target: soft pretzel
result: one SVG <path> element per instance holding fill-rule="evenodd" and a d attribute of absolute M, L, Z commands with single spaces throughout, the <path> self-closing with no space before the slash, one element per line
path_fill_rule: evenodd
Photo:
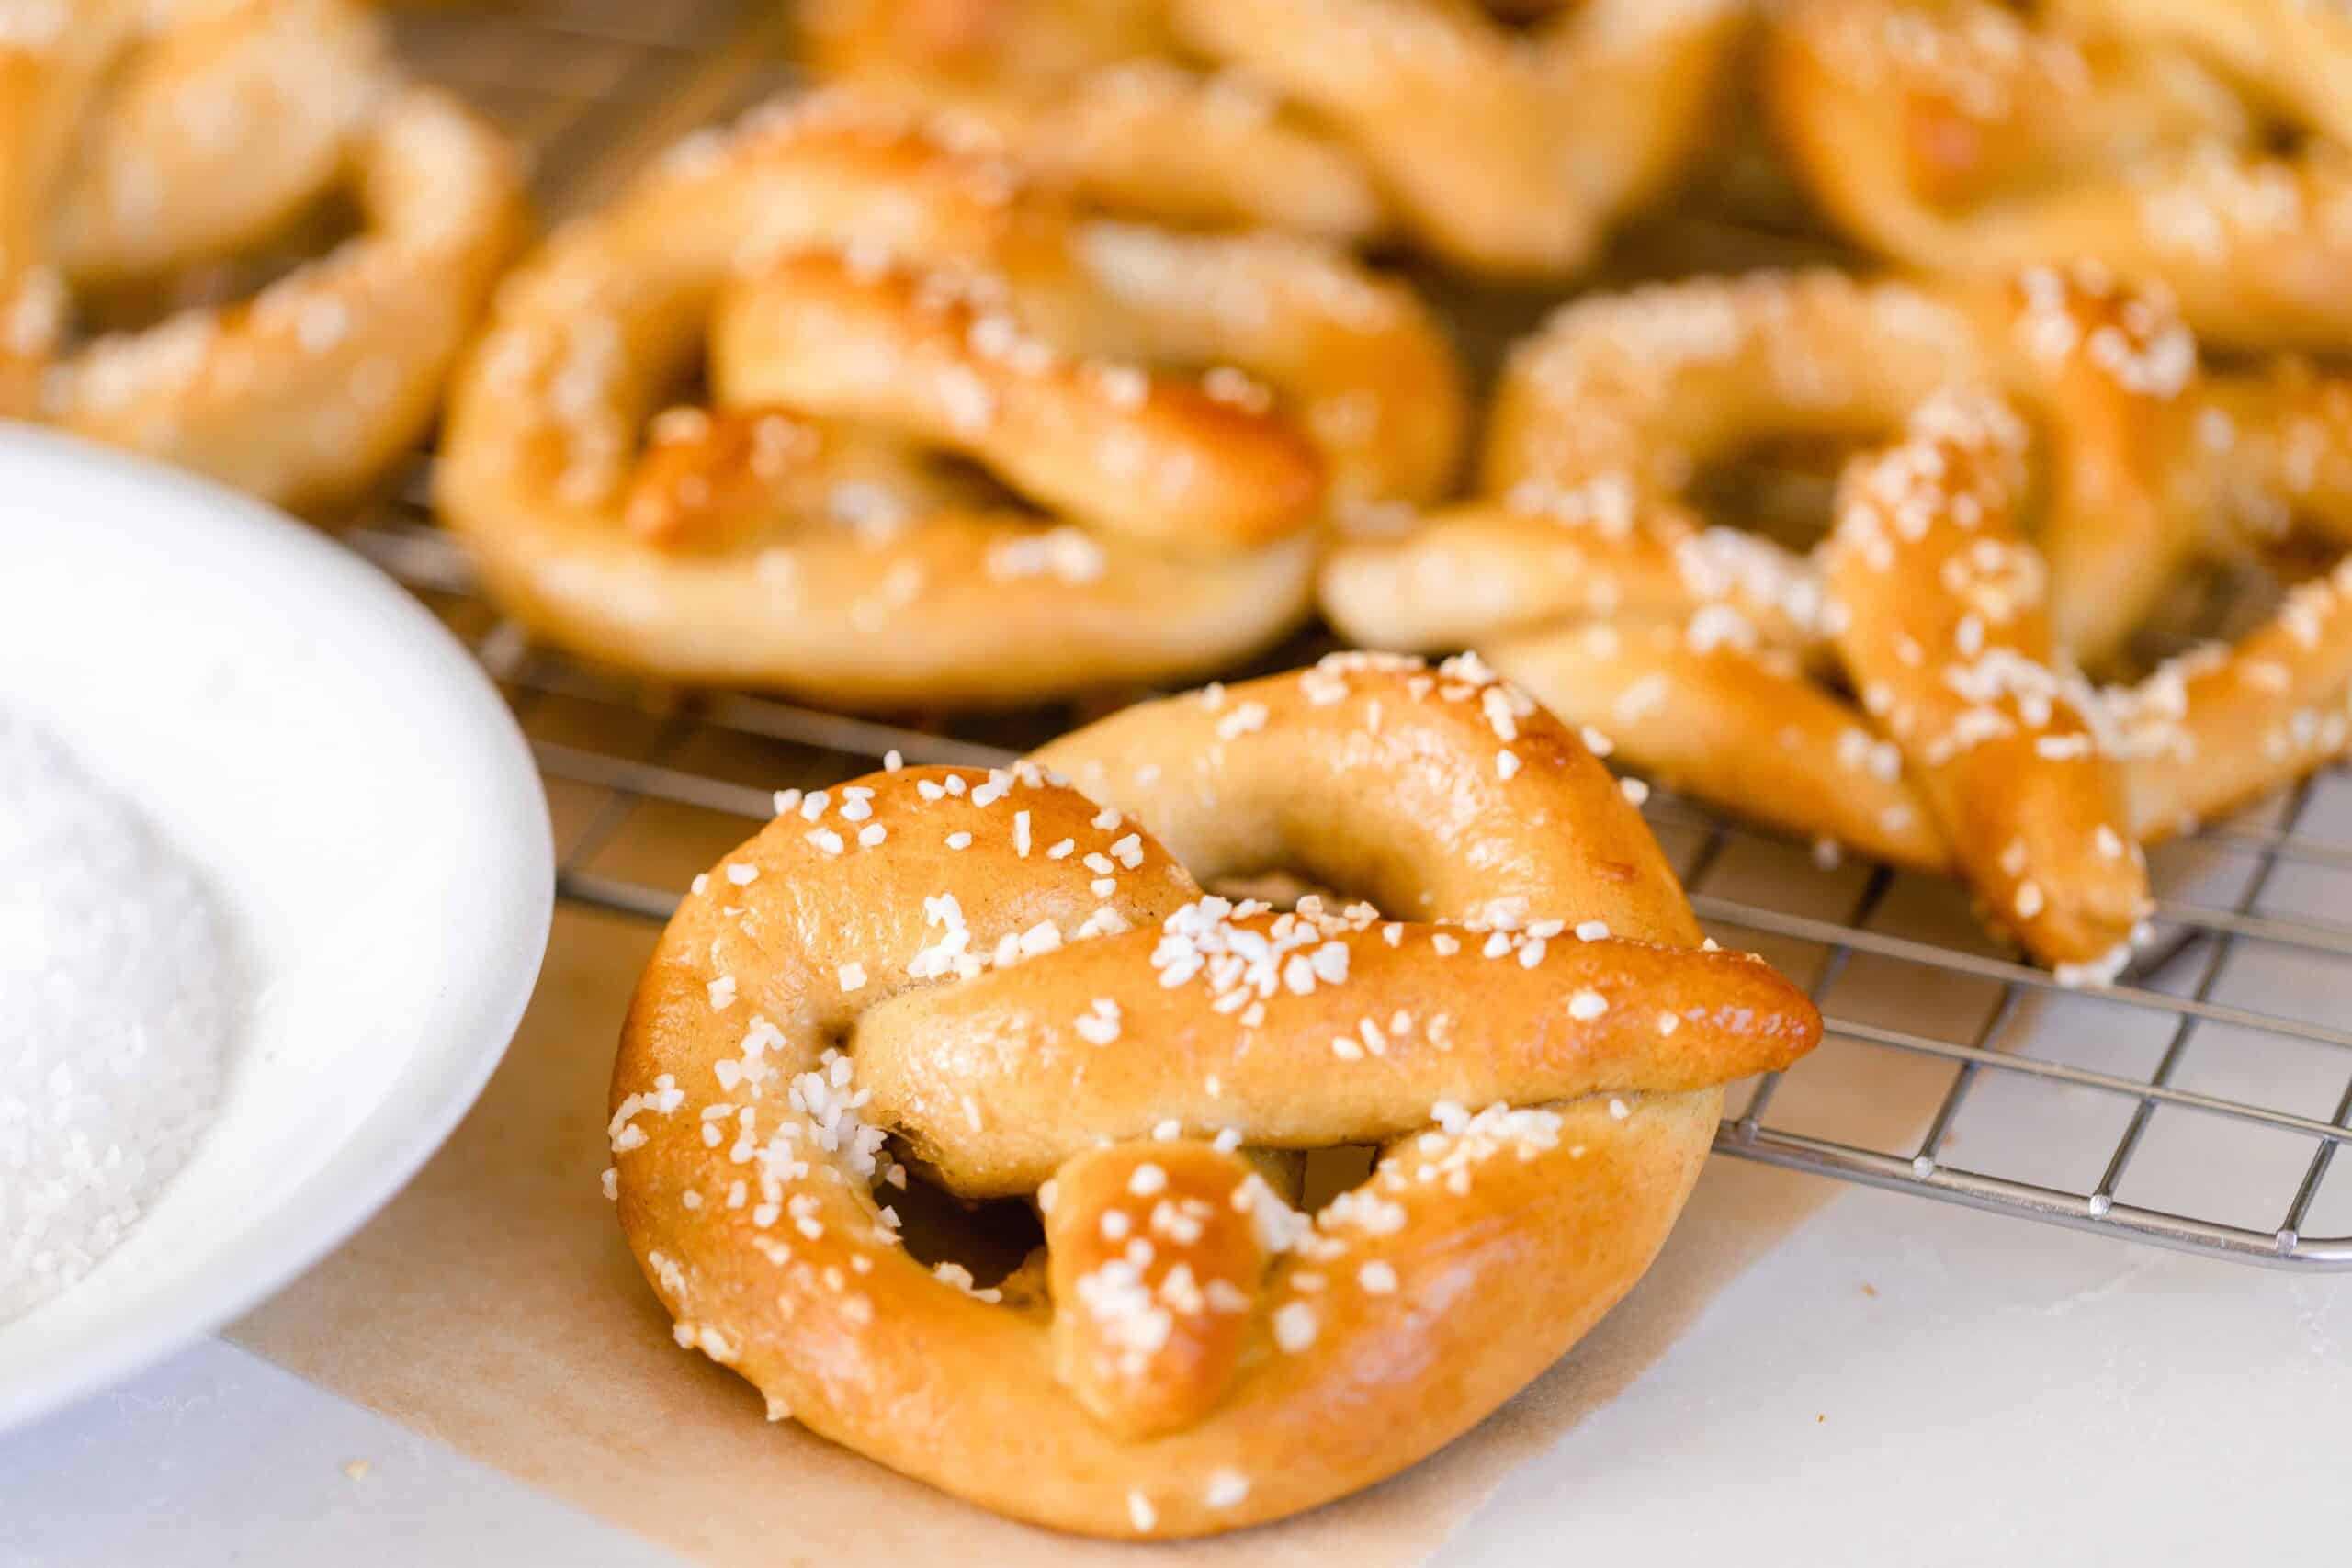
<path fill-rule="evenodd" d="M 2014 529 L 2013 428 L 1996 402 L 1932 399 L 1915 415 L 1915 436 L 1852 467 L 1841 490 L 1822 616 L 1858 701 L 1826 688 L 1792 650 L 1764 643 L 1721 604 L 1690 617 L 1596 620 L 1488 642 L 1487 655 L 1559 714 L 1666 780 L 1744 814 L 1895 863 L 1968 875 L 1994 919 L 2070 984 L 2106 979 L 2127 961 L 2147 898 L 2142 844 L 2174 836 L 2344 755 L 2352 735 L 2352 560 L 2290 591 L 2278 613 L 2233 646 L 2210 645 L 2167 660 L 2139 682 L 2093 691 L 2053 649 L 2043 603 L 2049 572 Z M 2208 448 L 2217 481 L 2244 494 L 2301 417 L 2276 406 L 2265 410 L 2236 388 L 2248 456 L 2241 467 L 2227 446 Z M 2263 494 L 2264 509 L 2316 510 L 2334 456 Z"/>
<path fill-rule="evenodd" d="M 1434 0 L 1193 0 L 1074 7 L 1056 0 L 829 0 L 808 17 L 809 58 L 820 76 L 866 84 L 902 99 L 971 113 L 1087 197 L 1111 208 L 1176 221 L 1277 226 L 1361 242 L 1396 229 L 1451 260 L 1486 271 L 1544 276 L 1583 267 L 1619 217 L 1648 201 L 1696 150 L 1717 79 L 1740 34 L 1744 7 L 1724 0 L 1601 0 L 1542 9 L 1522 30 L 1476 6 Z"/>
<path fill-rule="evenodd" d="M 2287 0 L 2069 0 L 2020 13 L 1987 0 L 1796 0 L 1776 17 L 1767 52 L 1768 94 L 1781 134 L 1802 175 L 1838 223 L 1876 248 L 1924 270 L 1994 277 L 2044 260 L 2096 256 L 2139 283 L 2168 287 L 2201 336 L 2240 346 L 2352 347 L 2352 305 L 2338 284 L 2352 258 L 2352 113 L 2341 84 L 2352 52 L 2352 25 L 2337 8 Z M 2290 157 L 2265 149 L 2281 116 L 2308 130 L 2307 146 Z"/>
<path fill-rule="evenodd" d="M 1502 498 L 1439 510 L 1418 529 L 1345 544 L 1322 572 L 1326 614 L 1357 639 L 1410 649 L 1473 645 L 1559 715 L 1664 781 L 1792 832 L 1911 867 L 1969 874 L 2001 922 L 2070 980 L 2112 974 L 2145 896 L 2137 846 L 2279 785 L 2344 750 L 2352 682 L 2352 616 L 2338 615 L 2345 571 L 2297 590 L 2274 619 L 2234 648 L 2195 651 L 2137 682 L 2095 693 L 2071 671 L 2078 654 L 2117 651 L 2177 573 L 2199 557 L 2297 532 L 2341 551 L 2352 488 L 2352 385 L 2294 365 L 2250 376 L 2200 376 L 2185 333 L 2096 276 L 2037 270 L 2004 297 L 1807 275 L 1668 286 L 1573 304 L 1513 359 L 1499 400 L 1486 474 Z M 1839 592 L 1816 559 L 1702 521 L 1683 491 L 1698 463 L 1767 434 L 1847 435 L 1911 424 L 1944 385 L 2002 379 L 2041 418 L 2042 549 L 2016 539 L 2019 489 L 2004 489 L 1997 513 L 1973 483 L 1908 497 L 1905 516 L 1937 525 L 1865 572 L 1841 548 Z M 1998 720 L 2016 733 L 1965 755 L 1918 739 L 1921 728 L 1984 727 Z M 1931 429 L 1848 480 L 1944 462 Z M 2033 670 L 2031 696 L 1995 680 Z M 1979 331 L 1990 306 L 2007 316 L 2003 333 Z M 1983 605 L 2015 607 L 2016 623 L 1989 621 Z M 1867 487 L 1839 510 L 1871 509 Z M 1984 771 L 2018 782 L 1979 787 Z"/>
<path fill-rule="evenodd" d="M 2108 689 L 2096 713 L 2108 731 L 2108 746 L 2128 761 L 2132 833 L 2145 842 L 2192 830 L 2199 821 L 2241 806 L 2346 754 L 2352 679 L 2352 557 L 2340 555 L 2352 544 L 2352 380 L 2288 361 L 2256 375 L 2211 378 L 2197 417 L 2192 462 L 2209 488 L 2218 522 L 2267 542 L 2300 533 L 2339 558 L 2330 569 L 2290 589 L 2273 615 L 2233 645 L 2208 645 L 2166 660 L 2136 685 Z"/>
<path fill-rule="evenodd" d="M 1069 6 L 1055 0 L 819 0 L 802 10 L 808 62 L 820 80 L 854 84 L 860 91 L 919 110 L 955 115 L 999 138 L 1036 171 L 1107 210 L 1173 223 L 1216 228 L 1275 228 L 1340 242 L 1363 242 L 1384 231 L 1387 206 L 1361 159 L 1259 85 L 1230 72 L 1204 73 L 1180 63 L 1163 0 Z"/>
<path fill-rule="evenodd" d="M 0 35 L 0 413 L 25 414 L 201 471 L 286 505 L 308 508 L 351 497 L 416 439 L 523 224 L 518 167 L 503 143 L 452 99 L 393 77 L 371 13 L 348 0 L 92 0 L 68 7 L 30 5 Z M 146 285 L 267 243 L 339 184 L 353 191 L 364 232 L 234 306 L 180 310 L 150 330 L 73 341 L 74 294 Z"/>
<path fill-rule="evenodd" d="M 2197 510 L 2174 493 L 2169 457 L 2179 396 L 2196 367 L 2195 342 L 2167 313 L 2091 271 L 2038 268 L 2001 284 L 1933 290 L 1819 271 L 1663 284 L 1574 301 L 1512 355 L 1498 395 L 1482 470 L 1487 499 L 1440 511 L 1403 536 L 1370 538 L 1336 553 L 1322 575 L 1325 609 L 1346 634 L 1369 645 L 1433 651 L 1570 615 L 1690 615 L 1702 605 L 1727 604 L 1772 642 L 1800 645 L 1819 638 L 1820 583 L 1808 562 L 1758 537 L 1706 525 L 1684 495 L 1700 466 L 1769 435 L 1867 439 L 1892 432 L 1933 391 L 1952 382 L 2000 385 L 2048 426 L 2040 545 L 2052 563 L 2052 606 L 2061 642 L 2092 660 L 2113 649 L 2206 536 Z"/>
<path fill-rule="evenodd" d="M 746 682 L 853 703 L 998 703 L 1217 667 L 1279 637 L 1307 612 L 1315 528 L 1331 512 L 1431 497 L 1451 475 L 1464 412 L 1449 351 L 1409 293 L 1309 243 L 1279 236 L 1191 237 L 1076 216 L 1010 164 L 873 105 L 833 96 L 759 113 L 734 134 L 696 140 L 603 212 L 560 233 L 509 282 L 454 396 L 438 492 L 447 523 L 468 539 L 500 600 L 545 634 L 593 655 L 678 678 Z M 639 430 L 706 349 L 714 408 L 665 414 L 641 454 Z M 1027 505 L 936 462 L 943 454 L 977 465 Z M 1196 376 L 1150 367 L 1215 366 Z"/>
<path fill-rule="evenodd" d="M 630 1241 L 684 1343 L 748 1377 L 784 1417 L 989 1508 L 1090 1535 L 1197 1536 L 1287 1516 L 1394 1473 L 1475 1423 L 1575 1342 L 1645 1270 L 1698 1173 L 1728 1079 L 1784 1066 L 1813 1045 L 1820 1021 L 1803 995 L 1755 958 L 1706 951 L 1668 866 L 1610 778 L 1565 729 L 1478 667 L 1340 654 L 1310 670 L 1134 707 L 1002 772 L 915 768 L 781 801 L 779 819 L 701 878 L 662 940 L 628 1014 L 613 1087 L 614 1189 Z M 896 1227 L 910 1180 L 972 1196 L 1035 1193 L 1044 1248 L 999 1285 L 913 1257 Z M 1310 1215 L 1292 1209 L 1268 1151 L 1379 1142 L 1372 1176 Z M 1277 869 L 1365 893 L 1385 908 L 1234 905 L 1194 880 Z"/>
<path fill-rule="evenodd" d="M 1989 909 L 2030 951 L 2055 964 L 2091 964 L 2129 944 L 2134 926 L 2153 910 L 2144 863 L 2129 837 L 2121 767 L 2093 737 L 2088 687 L 2058 666 L 2044 600 L 2048 576 L 2016 526 L 2024 482 L 2025 430 L 2013 411 L 1990 397 L 1944 393 L 1920 405 L 1902 440 L 1855 461 L 1840 484 L 1837 524 L 1824 554 L 1838 651 L 1865 706 L 1897 745 L 1959 867 Z"/>

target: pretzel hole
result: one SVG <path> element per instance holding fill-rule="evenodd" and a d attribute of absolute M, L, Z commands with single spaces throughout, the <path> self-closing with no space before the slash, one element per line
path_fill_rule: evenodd
<path fill-rule="evenodd" d="M 339 183 L 299 209 L 276 232 L 239 252 L 162 273 L 75 279 L 70 350 L 75 341 L 108 334 L 145 333 L 186 310 L 211 309 L 255 298 L 275 284 L 363 234 L 367 220 L 356 196 L 346 183 Z"/>
<path fill-rule="evenodd" d="M 1834 493 L 1839 469 L 1862 442 L 1818 434 L 1769 434 L 1740 443 L 1697 464 L 1686 492 L 1702 517 L 1763 536 L 1792 550 L 1806 550 L 1826 534 L 1833 513 Z"/>
<path fill-rule="evenodd" d="M 1851 457 L 1899 436 L 1897 424 L 1860 424 L 1847 432 L 1770 430 L 1739 438 L 1693 463 L 1684 495 L 1702 520 L 1765 537 L 1789 550 L 1804 554 L 1826 537 L 1834 520 L 1836 493 L 1841 470 Z M 2019 409 L 2028 431 L 2027 490 L 2020 505 L 2021 525 L 2030 536 L 2049 502 L 2054 447 L 2048 426 L 2029 409 Z"/>
<path fill-rule="evenodd" d="M 2235 642 L 2275 615 L 2288 586 L 2331 566 L 2341 551 L 2321 552 L 2320 542 L 2306 536 L 2290 536 L 2266 547 L 2255 558 L 2219 563 L 2214 569 L 2181 574 L 2167 585 L 2119 656 L 2117 679 L 2139 679 L 2165 661 L 2211 641 Z"/>
<path fill-rule="evenodd" d="M 1319 885 L 1285 868 L 1251 873 L 1237 874 L 1212 879 L 1206 890 L 1238 902 L 1255 900 L 1279 910 L 1295 910 L 1302 899 L 1315 898 L 1334 908 L 1358 901 L 1336 888 Z"/>
<path fill-rule="evenodd" d="M 1340 1195 L 1364 1184 L 1369 1179 L 1381 1154 L 1380 1145 L 1363 1144 L 1335 1145 L 1306 1152 L 1297 1191 L 1291 1199 L 1294 1206 L 1310 1214 L 1318 1214 Z"/>
<path fill-rule="evenodd" d="M 1023 1267 L 1040 1257 L 1046 1241 L 1042 1222 L 1033 1202 L 1025 1197 L 969 1201 L 950 1193 L 925 1174 L 900 1139 L 893 1138 L 893 1153 L 911 1172 L 905 1189 L 877 1192 L 877 1201 L 888 1201 L 899 1218 L 899 1236 L 909 1256 L 931 1270 L 948 1264 L 968 1272 L 974 1290 L 1001 1289 L 1007 1305 L 1043 1304 L 1042 1280 L 1028 1279 Z"/>

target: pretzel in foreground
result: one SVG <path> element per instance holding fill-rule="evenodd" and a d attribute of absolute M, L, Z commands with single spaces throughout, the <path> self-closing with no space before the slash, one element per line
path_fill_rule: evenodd
<path fill-rule="evenodd" d="M 696 881 L 642 978 L 620 1041 L 611 1123 L 621 1222 L 680 1338 L 753 1382 L 782 1417 L 988 1507 L 1063 1529 L 1135 1538 L 1194 1536 L 1285 1517 L 1386 1477 L 1466 1429 L 1574 1344 L 1647 1268 L 1698 1174 L 1728 1080 L 1789 1065 L 1818 1039 L 1813 1006 L 1758 959 L 1708 950 L 1663 856 L 1611 778 L 1564 728 L 1469 660 L 1432 671 L 1395 656 L 1336 655 L 1313 669 L 1130 708 L 1005 771 L 911 768 L 780 801 L 778 820 Z M 932 1184 L 967 1198 L 1035 1194 L 1044 1243 L 1012 1276 L 982 1287 L 960 1261 L 915 1256 L 899 1224 Z M 1369 1143 L 1382 1149 L 1371 1177 L 1311 1214 L 1295 1210 L 1294 1150 Z M 1374 903 L 1282 912 L 1204 893 L 1204 883 L 1272 871 L 1363 894 Z"/>
<path fill-rule="evenodd" d="M 1765 56 L 1768 97 L 1791 159 L 1834 219 L 1862 241 L 1924 271 L 1994 277 L 2050 258 L 2098 258 L 2138 283 L 2167 287 L 2201 336 L 2236 347 L 2352 348 L 2352 304 L 2339 282 L 2352 265 L 2352 104 L 2341 84 L 2352 53 L 2352 23 L 2340 7 L 2286 0 L 2073 0 L 2018 10 L 1984 0 L 1798 0 L 1776 16 Z M 2306 146 L 2290 156 L 2271 151 L 2282 118 L 2307 133 Z"/>
<path fill-rule="evenodd" d="M 1195 237 L 1080 218 L 1010 164 L 869 102 L 831 94 L 757 113 L 734 132 L 698 137 L 601 212 L 558 235 L 503 288 L 491 328 L 458 381 L 438 472 L 444 520 L 470 544 L 493 594 L 537 630 L 588 655 L 679 679 L 751 683 L 853 704 L 1000 704 L 1223 666 L 1275 640 L 1308 613 L 1316 529 L 1336 510 L 1431 497 L 1451 475 L 1464 416 L 1452 355 L 1408 292 L 1310 243 L 1278 236 Z M 655 411 L 698 361 L 707 361 L 713 407 Z"/>
<path fill-rule="evenodd" d="M 373 14 L 352 0 L 77 0 L 73 5 L 32 6 L 0 33 L 0 416 L 25 416 L 198 470 L 288 507 L 314 510 L 353 498 L 415 442 L 432 416 L 446 376 L 524 228 L 519 166 L 502 141 L 448 96 L 397 79 Z M 229 259 L 269 248 L 337 188 L 348 188 L 361 214 L 362 233 L 237 304 L 172 310 L 153 327 L 74 341 L 74 305 L 89 298 L 164 295 Z"/>
<path fill-rule="evenodd" d="M 1583 267 L 1621 216 L 1647 203 L 1698 151 L 1716 85 L 1744 33 L 1744 7 L 1728 0 L 1592 0 L 1577 6 L 1514 7 L 1530 25 L 1519 29 L 1476 6 L 1399 0 L 1204 0 L 1074 7 L 1032 0 L 828 0 L 807 8 L 807 56 L 817 75 L 977 119 L 1091 203 L 1177 223 L 1280 228 L 1362 243 L 1398 231 L 1458 264 L 1499 274 L 1556 275 Z"/>
<path fill-rule="evenodd" d="M 2160 312 L 2092 276 L 2043 270 L 1984 297 L 1815 274 L 1667 286 L 1574 303 L 1516 356 L 1500 397 L 1487 475 L 1501 499 L 1442 510 L 1401 537 L 1361 539 L 1334 552 L 1322 575 L 1327 615 L 1357 640 L 1414 649 L 1471 645 L 1593 739 L 1664 781 L 1789 831 L 1922 870 L 1969 869 L 1997 919 L 2067 979 L 2096 980 L 2120 964 L 2142 876 L 2135 847 L 2278 786 L 2343 750 L 2352 687 L 2351 573 L 2342 567 L 2291 592 L 2276 619 L 2239 645 L 2170 661 L 2136 684 L 2095 693 L 2072 672 L 2075 660 L 2115 654 L 2178 573 L 2202 555 L 2245 550 L 2250 524 L 2342 551 L 2352 510 L 2352 385 L 2290 367 L 2259 378 L 2199 376 L 2191 342 Z M 1790 432 L 1860 438 L 1909 425 L 1945 379 L 2002 384 L 2041 418 L 2039 549 L 2018 537 L 2018 486 L 1991 500 L 1964 486 L 1949 502 L 1971 547 L 1891 589 L 1853 574 L 1836 593 L 1819 561 L 1703 520 L 1685 491 L 1697 466 L 1758 436 Z M 2059 772 L 2086 745 L 2121 774 L 2119 812 L 2054 835 L 2100 851 L 2087 864 L 2034 852 L 1951 830 L 1953 793 L 1887 724 L 1894 694 L 1924 671 L 1977 666 L 2000 641 L 2012 612 L 2033 665 L 2089 737 L 2027 734 L 2014 760 L 2026 773 Z M 1931 622 L 1895 629 L 1892 650 L 1854 641 L 1861 616 Z M 1996 699 L 1987 671 L 1944 694 L 1972 708 Z M 1925 531 L 1945 514 L 1925 495 L 1905 504 L 1905 527 Z M 1904 439 L 1895 450 L 1931 464 L 1941 457 Z M 1926 534 L 1897 534 L 1907 555 Z"/>

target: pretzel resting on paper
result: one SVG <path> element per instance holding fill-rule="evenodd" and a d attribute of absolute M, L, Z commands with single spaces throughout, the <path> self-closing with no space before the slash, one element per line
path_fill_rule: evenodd
<path fill-rule="evenodd" d="M 2141 876 L 2137 847 L 2276 786 L 2343 750 L 2352 684 L 2351 574 L 2341 567 L 2292 591 L 2274 620 L 2233 648 L 2194 651 L 2132 684 L 2095 692 L 2073 671 L 2075 660 L 2114 655 L 2180 571 L 2262 531 L 2344 547 L 2352 479 L 2352 385 L 2293 366 L 2258 377 L 2201 375 L 2189 340 L 2162 310 L 2095 274 L 2042 269 L 1998 290 L 1946 289 L 1806 273 L 1664 286 L 1573 303 L 1515 356 L 1498 401 L 1486 478 L 1497 498 L 1440 510 L 1406 533 L 1343 545 L 1322 572 L 1326 614 L 1359 641 L 1413 649 L 1471 645 L 1561 715 L 1667 783 L 1787 830 L 1925 870 L 1970 870 L 1996 919 L 2067 978 L 2096 979 L 2120 964 Z M 1704 521 L 1686 490 L 1696 467 L 1759 436 L 1790 433 L 1868 440 L 1904 431 L 1943 388 L 1992 385 L 2040 425 L 2026 479 L 1995 507 L 1973 486 L 1905 502 L 1910 526 L 1945 520 L 1971 536 L 1969 548 L 1893 596 L 1855 576 L 1837 592 L 1821 559 Z M 2057 896 L 2052 874 L 2013 874 L 1958 843 L 1920 758 L 1887 725 L 1891 692 L 1923 669 L 1974 666 L 1988 644 L 1985 605 L 2016 606 L 2030 652 L 2087 737 L 2028 735 L 2014 761 L 2029 771 L 2057 769 L 2085 745 L 2120 773 L 2120 817 L 2094 821 L 2085 839 L 2101 852 Z M 1936 637 L 1904 629 L 1893 641 L 1896 668 L 1857 655 L 1856 617 L 1873 611 L 1944 615 Z M 2019 540 L 2018 513 L 2038 500 L 2039 536 Z M 1867 501 L 1849 472 L 1837 511 Z M 1962 674 L 1955 699 L 1986 685 Z"/>
<path fill-rule="evenodd" d="M 0 29 L 0 416 L 28 417 L 198 470 L 283 505 L 313 509 L 353 499 L 416 440 L 431 418 L 447 373 L 524 228 L 519 164 L 499 137 L 447 96 L 400 82 L 369 8 L 350 0 L 76 0 L 72 6 L 27 6 L 16 25 Z M 225 262 L 271 248 L 338 189 L 355 198 L 362 232 L 238 303 L 168 310 L 156 326 L 76 338 L 76 305 L 94 296 L 162 297 Z"/>
<path fill-rule="evenodd" d="M 1699 150 L 1718 81 L 1744 33 L 1744 8 L 1726 0 L 1600 0 L 1557 7 L 1521 7 L 1523 29 L 1472 6 L 1419 0 L 1183 0 L 1072 7 L 1048 0 L 827 0 L 808 8 L 805 53 L 816 74 L 980 123 L 1091 204 L 1182 224 L 1287 229 L 1359 243 L 1399 233 L 1455 263 L 1487 272 L 1545 276 L 1581 269 L 1620 217 L 1649 201 Z"/>
<path fill-rule="evenodd" d="M 439 474 L 445 520 L 469 543 L 494 596 L 543 634 L 594 657 L 673 678 L 752 684 L 860 705 L 1014 704 L 1090 686 L 1168 678 L 1225 665 L 1277 639 L 1308 613 L 1315 535 L 1327 515 L 1358 506 L 1428 500 L 1451 475 L 1464 415 L 1452 354 L 1410 294 L 1316 243 L 1283 236 L 1193 236 L 1080 217 L 1012 164 L 905 115 L 835 93 L 784 103 L 684 145 L 608 207 L 560 232 L 510 280 L 456 390 Z M 706 364 L 712 405 L 660 411 L 697 361 Z"/>
<path fill-rule="evenodd" d="M 911 768 L 780 801 L 777 820 L 700 878 L 658 946 L 628 1016 L 613 1085 L 614 1190 L 625 1229 L 680 1338 L 752 1381 L 781 1416 L 987 1507 L 1065 1529 L 1132 1538 L 1196 1536 L 1288 1516 L 1393 1474 L 1474 1424 L 1571 1346 L 1642 1274 L 1679 1210 L 1716 1127 L 1724 1083 L 1792 1062 L 1817 1040 L 1818 1014 L 1759 959 L 1709 949 L 1647 829 L 1572 733 L 1476 664 L 1345 653 L 1310 669 L 1129 708 L 1008 770 Z M 1035 1194 L 1043 1246 L 999 1283 L 912 1254 L 897 1229 L 912 1182 L 974 1199 Z M 1293 1209 L 1292 1150 L 1370 1143 L 1381 1149 L 1370 1178 L 1311 1214 Z M 1376 903 L 1279 911 L 1204 893 L 1204 880 L 1273 872 L 1361 893 Z"/>
<path fill-rule="evenodd" d="M 1776 125 L 1800 175 L 1842 228 L 1923 272 L 1995 276 L 2048 258 L 2098 257 L 2138 284 L 2168 288 L 2201 337 L 2239 347 L 2352 348 L 2352 304 L 2340 282 L 2352 263 L 2352 98 L 2343 87 L 2352 51 L 2352 21 L 2340 7 L 2292 0 L 2071 0 L 2020 9 L 1980 0 L 1798 0 L 1778 11 L 1765 52 L 1765 79 Z M 2300 150 L 2283 154 L 2272 146 L 2281 119 L 2306 132 Z"/>

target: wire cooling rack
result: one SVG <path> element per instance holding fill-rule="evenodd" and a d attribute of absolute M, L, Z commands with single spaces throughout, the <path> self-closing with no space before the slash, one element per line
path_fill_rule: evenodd
<path fill-rule="evenodd" d="M 1839 863 L 1659 789 L 1645 808 L 1705 922 L 1724 942 L 1758 949 L 1808 986 L 1828 1023 L 1823 1047 L 1795 1069 L 1734 1087 L 1715 1145 L 1724 1154 L 2026 1218 L 2254 1262 L 2309 1269 L 2352 1269 L 2352 1179 L 2326 1183 L 2352 1122 L 2352 776 L 2341 766 L 2155 857 L 2157 942 L 2115 986 L 2070 993 L 1992 942 L 1951 885 Z M 430 522 L 426 463 L 347 540 L 409 586 L 467 640 L 508 695 L 531 739 L 559 825 L 559 896 L 590 918 L 666 919 L 687 880 L 770 816 L 772 790 L 819 785 L 870 770 L 891 749 L 911 761 L 994 766 L 1123 698 L 978 718 L 854 719 L 748 694 L 676 692 L 537 647 L 479 597 L 465 555 Z M 401 49 L 419 71 L 464 91 L 533 150 L 542 213 L 553 220 L 596 204 L 654 150 L 793 82 L 783 62 L 784 6 L 757 0 L 515 0 L 501 6 L 424 6 L 399 14 Z M 1603 284 L 1644 276 L 1820 259 L 1837 252 L 1800 220 L 1767 166 L 1733 158 L 1709 172 L 1695 203 L 1629 237 L 1603 271 Z M 1548 301 L 1460 298 L 1438 282 L 1439 306 L 1463 323 L 1465 353 L 1485 363 Z M 1319 650 L 1309 637 L 1267 663 L 1272 669 Z"/>

